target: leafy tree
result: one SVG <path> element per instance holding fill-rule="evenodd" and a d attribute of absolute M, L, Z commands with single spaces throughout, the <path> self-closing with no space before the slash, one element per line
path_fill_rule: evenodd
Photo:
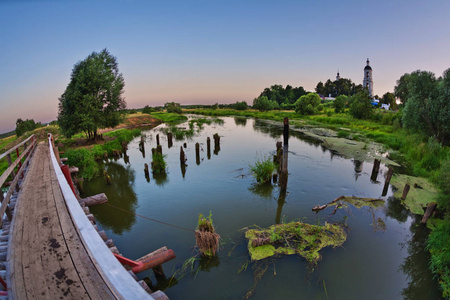
<path fill-rule="evenodd" d="M 400 79 L 396 81 L 397 85 L 394 88 L 394 94 L 396 98 L 399 98 L 402 103 L 402 104 L 406 104 L 406 102 L 408 98 L 408 83 L 411 76 L 411 74 L 405 73 L 404 75 L 400 77 Z"/>
<path fill-rule="evenodd" d="M 269 100 L 277 103 L 279 107 L 282 104 L 286 105 L 295 103 L 297 99 L 303 95 L 307 94 L 303 87 L 297 87 L 293 88 L 292 86 L 288 85 L 284 89 L 282 85 L 273 85 L 269 88 L 265 88 L 261 93 L 258 98 L 265 96 Z"/>
<path fill-rule="evenodd" d="M 352 97 L 352 101 L 350 108 L 350 113 L 354 118 L 361 119 L 369 119 L 373 113 L 372 109 L 373 110 L 370 97 L 369 96 L 365 91 L 362 91 L 357 94 L 353 96 Z"/>
<path fill-rule="evenodd" d="M 155 111 L 154 109 L 147 105 L 142 109 L 142 113 L 146 114 L 150 114 Z"/>
<path fill-rule="evenodd" d="M 443 72 L 443 77 L 436 79 L 434 73 L 420 70 L 411 73 L 409 77 L 407 86 L 408 94 L 402 120 L 405 128 L 422 132 L 435 137 L 442 144 L 447 146 L 450 142 L 450 68 Z"/>
<path fill-rule="evenodd" d="M 167 112 L 172 113 L 176 113 L 181 114 L 182 112 L 181 106 L 180 103 L 170 102 L 166 102 L 164 106 L 167 111 Z"/>
<path fill-rule="evenodd" d="M 266 111 L 274 109 L 274 107 L 276 103 L 275 101 L 272 101 L 267 98 L 267 96 L 261 96 L 253 100 L 253 108 L 262 111 Z"/>
<path fill-rule="evenodd" d="M 28 119 L 24 121 L 20 118 L 16 120 L 16 127 L 15 132 L 18 137 L 23 135 L 26 132 L 31 131 L 37 128 L 42 127 L 41 123 L 34 123 L 36 122 L 32 119 L 30 120 Z"/>
<path fill-rule="evenodd" d="M 123 97 L 124 80 L 122 75 L 119 71 L 116 58 L 105 49 L 98 53 L 96 51 L 89 55 L 86 59 L 75 64 L 71 75 L 71 79 L 65 91 L 59 99 L 59 103 L 58 122 L 64 135 L 69 137 L 78 132 L 83 131 L 91 138 L 96 139 L 98 129 L 117 126 L 120 122 L 123 114 L 122 110 L 126 108 L 126 103 Z"/>
<path fill-rule="evenodd" d="M 346 95 L 350 96 L 358 93 L 364 89 L 361 84 L 357 85 L 349 79 L 345 78 L 340 78 L 339 80 L 331 81 L 329 78 L 324 84 L 321 82 L 318 83 L 315 89 L 316 92 L 325 96 L 329 96 L 336 97 L 340 95 Z"/>
<path fill-rule="evenodd" d="M 239 110 L 246 110 L 248 107 L 248 105 L 246 101 L 241 101 L 243 102 L 236 102 L 233 106 L 234 109 Z"/>
<path fill-rule="evenodd" d="M 321 102 L 321 98 L 319 97 L 317 93 L 310 93 L 308 94 L 300 97 L 295 104 L 295 112 L 304 115 L 313 115 L 316 111 Z"/>
<path fill-rule="evenodd" d="M 381 100 L 381 103 L 385 104 L 389 104 L 391 109 L 395 110 L 397 107 L 395 96 L 393 93 L 388 92 L 384 94 Z"/>
<path fill-rule="evenodd" d="M 338 113 L 342 112 L 344 109 L 345 104 L 348 102 L 348 97 L 344 95 L 340 95 L 333 101 L 333 105 L 335 109 L 335 112 Z"/>

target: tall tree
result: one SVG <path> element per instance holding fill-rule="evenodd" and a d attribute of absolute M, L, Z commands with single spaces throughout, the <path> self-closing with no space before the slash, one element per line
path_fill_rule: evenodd
<path fill-rule="evenodd" d="M 86 59 L 75 64 L 72 72 L 70 81 L 65 91 L 59 99 L 59 104 L 58 121 L 64 135 L 69 137 L 78 132 L 83 131 L 91 138 L 97 138 L 97 131 L 102 128 L 113 127 L 119 124 L 122 119 L 122 110 L 126 108 L 126 103 L 123 97 L 124 79 L 118 68 L 117 59 L 109 53 L 107 48 L 98 53 L 96 51 L 89 55 Z"/>
<path fill-rule="evenodd" d="M 447 146 L 450 142 L 450 68 L 443 72 L 443 77 L 436 79 L 434 73 L 420 70 L 410 73 L 407 86 L 408 94 L 402 120 L 405 127 L 415 131 L 420 131 L 436 138 L 442 144 Z"/>
<path fill-rule="evenodd" d="M 382 97 L 381 103 L 382 102 L 384 104 L 388 104 L 390 105 L 390 109 L 395 110 L 397 107 L 395 96 L 394 94 L 390 92 L 386 92 Z"/>
<path fill-rule="evenodd" d="M 394 88 L 394 93 L 395 97 L 399 98 L 402 103 L 402 104 L 406 104 L 406 102 L 408 98 L 408 83 L 411 76 L 411 74 L 405 73 L 404 75 L 400 77 L 400 79 L 396 81 L 397 85 Z"/>

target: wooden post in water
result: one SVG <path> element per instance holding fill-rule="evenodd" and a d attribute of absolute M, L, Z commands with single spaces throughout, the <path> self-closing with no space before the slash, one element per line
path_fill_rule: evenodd
<path fill-rule="evenodd" d="M 183 143 L 183 147 L 186 148 L 187 148 L 187 143 Z"/>
<path fill-rule="evenodd" d="M 286 117 L 285 116 L 283 123 L 284 123 L 283 136 L 283 143 L 284 145 L 288 145 L 289 133 L 289 119 Z"/>
<path fill-rule="evenodd" d="M 144 169 L 145 177 L 147 181 L 148 183 L 149 181 L 149 177 L 150 179 L 149 174 L 149 170 L 148 165 L 146 162 L 144 165 Z"/>
<path fill-rule="evenodd" d="M 288 174 L 288 149 L 289 129 L 289 123 L 288 118 L 284 118 L 283 143 L 284 141 L 283 152 L 283 156 L 281 166 L 281 171 L 279 180 L 279 184 L 281 188 L 281 191 L 286 190 L 287 186 Z"/>
<path fill-rule="evenodd" d="M 156 149 L 156 152 L 162 155 L 163 154 L 162 151 L 162 146 L 160 145 L 158 145 Z"/>
<path fill-rule="evenodd" d="M 405 200 L 408 193 L 410 189 L 410 185 L 407 183 L 406 183 L 403 191 L 401 199 L 404 200 Z"/>
<path fill-rule="evenodd" d="M 382 194 L 382 196 L 386 196 L 388 189 L 389 185 L 393 172 L 393 171 L 392 167 L 389 167 L 388 173 L 386 179 Z"/>
<path fill-rule="evenodd" d="M 207 137 L 207 155 L 208 161 L 211 157 L 211 142 L 210 137 Z"/>
<path fill-rule="evenodd" d="M 220 150 L 220 137 L 217 133 L 213 135 L 214 141 L 214 154 L 217 155 L 218 155 L 218 154 Z"/>
<path fill-rule="evenodd" d="M 195 144 L 196 160 L 196 164 L 199 165 L 200 165 L 200 146 L 198 142 Z"/>
<path fill-rule="evenodd" d="M 145 147 L 144 136 L 141 136 L 141 140 L 139 144 L 139 149 L 141 152 L 143 156 L 144 159 L 145 157 Z"/>
<path fill-rule="evenodd" d="M 185 163 L 187 159 L 182 146 L 180 146 L 180 162 L 181 164 L 185 164 Z"/>
<path fill-rule="evenodd" d="M 376 159 L 375 158 L 373 167 L 371 177 L 370 179 L 374 182 L 376 182 L 378 173 L 379 171 L 380 164 L 380 160 Z"/>
<path fill-rule="evenodd" d="M 168 142 L 168 146 L 170 149 L 173 145 L 173 137 L 171 132 L 169 132 L 167 134 Z"/>
<path fill-rule="evenodd" d="M 159 146 L 160 145 L 159 134 L 156 135 L 157 146 Z"/>

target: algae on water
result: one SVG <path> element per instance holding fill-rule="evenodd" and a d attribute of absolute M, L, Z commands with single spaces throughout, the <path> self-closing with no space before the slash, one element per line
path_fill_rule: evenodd
<path fill-rule="evenodd" d="M 410 189 L 405 200 L 401 200 L 402 204 L 406 206 L 409 210 L 415 214 L 424 215 L 424 209 L 428 203 L 436 202 L 438 197 L 439 191 L 428 179 L 400 174 L 393 174 L 390 184 L 398 190 L 394 193 L 394 197 L 400 199 L 402 195 L 405 184 L 407 183 L 410 185 Z"/>
<path fill-rule="evenodd" d="M 286 224 L 281 224 L 273 225 L 266 229 L 251 229 L 246 231 L 245 235 L 248 240 L 248 248 L 252 260 L 260 260 L 274 255 L 287 254 L 285 255 L 298 254 L 303 257 L 311 264 L 315 264 L 321 259 L 320 250 L 328 246 L 336 247 L 341 245 L 345 242 L 347 235 L 344 229 L 341 225 L 325 223 L 323 226 L 317 225 L 312 225 L 300 222 L 293 222 Z"/>

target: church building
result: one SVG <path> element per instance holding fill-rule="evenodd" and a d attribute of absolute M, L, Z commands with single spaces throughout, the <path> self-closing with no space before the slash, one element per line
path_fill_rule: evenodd
<path fill-rule="evenodd" d="M 372 72 L 372 68 L 370 67 L 370 63 L 368 57 L 366 63 L 368 64 L 365 66 L 364 71 L 363 87 L 365 87 L 368 89 L 370 98 L 371 97 L 373 97 L 373 83 Z"/>

